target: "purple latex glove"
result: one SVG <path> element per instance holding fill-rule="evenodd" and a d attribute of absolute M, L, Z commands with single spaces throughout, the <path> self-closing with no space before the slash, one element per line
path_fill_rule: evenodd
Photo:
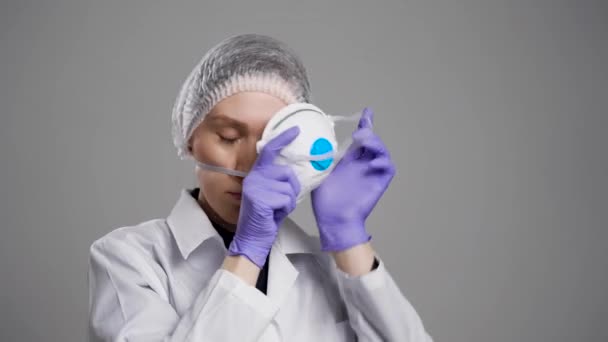
<path fill-rule="evenodd" d="M 281 222 L 296 206 L 296 198 L 300 190 L 300 184 L 294 172 L 289 166 L 274 164 L 274 160 L 281 150 L 295 139 L 299 133 L 299 127 L 295 126 L 285 131 L 267 143 L 261 151 L 250 171 L 243 180 L 243 184 L 241 204 L 235 237 L 229 246 L 229 255 L 244 255 L 259 267 L 263 267 L 278 232 L 278 228 Z"/>
<path fill-rule="evenodd" d="M 366 242 L 371 239 L 365 228 L 365 221 L 387 188 L 396 171 L 386 147 L 377 135 L 373 131 L 373 113 L 370 108 L 365 108 L 358 125 L 358 129 L 353 134 L 353 143 L 336 166 L 319 187 L 312 191 L 311 196 L 313 211 L 319 228 L 322 251 L 341 251 Z"/>

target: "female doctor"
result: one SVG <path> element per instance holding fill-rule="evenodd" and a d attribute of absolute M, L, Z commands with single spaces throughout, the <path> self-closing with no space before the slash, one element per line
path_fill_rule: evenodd
<path fill-rule="evenodd" d="M 186 80 L 177 98 L 172 115 L 172 133 L 180 158 L 195 160 L 199 187 L 183 190 L 168 217 L 116 229 L 93 243 L 90 249 L 89 290 L 89 331 L 91 341 L 378 341 L 432 342 L 415 310 L 399 289 L 371 244 L 365 221 L 388 186 L 395 171 L 386 147 L 372 129 L 373 113 L 366 108 L 352 137 L 354 142 L 320 185 L 311 192 L 311 201 L 320 237 L 309 235 L 288 217 L 302 194 L 302 185 L 290 165 L 275 163 L 276 157 L 302 133 L 296 125 L 275 136 L 258 151 L 256 145 L 273 115 L 290 104 L 310 102 L 311 96 L 306 72 L 298 56 L 285 44 L 271 37 L 254 34 L 244 34 L 227 38 L 208 51 Z"/>

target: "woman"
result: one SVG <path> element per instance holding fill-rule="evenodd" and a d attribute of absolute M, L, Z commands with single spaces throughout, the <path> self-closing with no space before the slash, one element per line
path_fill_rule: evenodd
<path fill-rule="evenodd" d="M 394 176 L 394 168 L 384 144 L 372 131 L 373 113 L 366 108 L 353 135 L 357 148 L 351 148 L 311 196 L 319 237 L 310 236 L 287 216 L 294 208 L 301 187 L 292 168 L 272 162 L 275 157 L 300 134 L 298 126 L 286 130 L 266 144 L 258 155 L 255 145 L 272 115 L 290 103 L 311 101 L 309 84 L 304 67 L 295 53 L 280 41 L 263 35 L 247 34 L 227 38 L 209 50 L 184 83 L 173 110 L 173 136 L 180 158 L 248 173 L 245 178 L 197 167 L 198 188 L 182 190 L 177 203 L 167 218 L 147 221 L 134 226 L 118 228 L 93 243 L 90 250 L 90 335 L 93 340 L 131 341 L 311 341 L 318 337 L 323 341 L 432 341 L 414 309 L 400 291 L 372 247 L 364 222 Z"/>

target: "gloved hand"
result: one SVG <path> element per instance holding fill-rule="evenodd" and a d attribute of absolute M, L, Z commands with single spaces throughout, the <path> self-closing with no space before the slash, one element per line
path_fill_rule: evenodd
<path fill-rule="evenodd" d="M 365 221 L 387 188 L 396 171 L 386 147 L 377 135 L 372 131 L 373 119 L 373 113 L 369 108 L 365 108 L 358 125 L 358 129 L 353 133 L 353 143 L 326 179 L 311 194 L 312 208 L 319 228 L 322 251 L 340 251 L 366 242 L 371 239 L 365 228 Z"/>
<path fill-rule="evenodd" d="M 229 247 L 229 255 L 244 255 L 259 267 L 263 267 L 278 232 L 278 228 L 281 222 L 296 206 L 296 198 L 300 190 L 300 185 L 294 172 L 289 166 L 273 164 L 275 157 L 279 154 L 281 149 L 293 141 L 299 133 L 299 127 L 295 126 L 283 132 L 265 145 L 248 174 L 243 181 L 242 198 L 237 227 L 234 238 Z"/>

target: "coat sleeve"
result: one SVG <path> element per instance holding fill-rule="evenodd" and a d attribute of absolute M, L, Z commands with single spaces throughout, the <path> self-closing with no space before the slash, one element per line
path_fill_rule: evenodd
<path fill-rule="evenodd" d="M 115 239 L 110 241 L 98 240 L 91 247 L 88 279 L 89 283 L 89 341 L 256 341 L 271 322 L 279 309 L 265 295 L 230 272 L 222 269 L 217 270 L 195 299 L 188 311 L 180 317 L 171 305 L 162 281 L 155 274 L 141 253 L 137 253 L 135 249 L 122 241 Z M 231 326 L 239 329 L 230 329 L 225 322 L 229 322 Z"/>
<path fill-rule="evenodd" d="M 427 333 L 419 316 L 409 301 L 405 298 L 387 270 L 381 258 L 376 255 L 378 263 L 377 268 L 368 273 L 361 276 L 351 276 L 338 268 L 334 261 L 333 266 L 339 289 L 345 303 L 350 324 L 357 336 L 359 341 L 390 341 L 413 342 L 433 342 L 431 336 Z"/>

